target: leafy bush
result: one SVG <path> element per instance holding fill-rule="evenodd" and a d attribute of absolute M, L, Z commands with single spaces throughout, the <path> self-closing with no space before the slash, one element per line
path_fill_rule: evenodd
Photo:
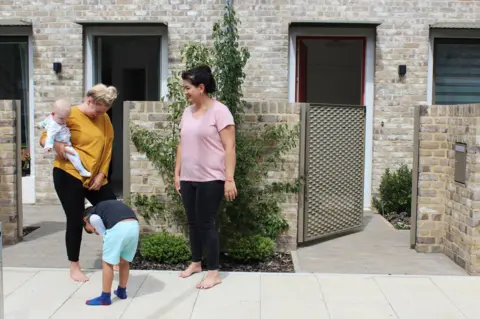
<path fill-rule="evenodd" d="M 383 215 L 389 215 L 393 213 L 407 213 L 409 218 L 411 215 L 412 181 L 412 171 L 406 165 L 402 165 L 398 170 L 391 172 L 390 169 L 386 169 L 385 174 L 382 176 L 379 188 L 379 199 L 373 198 L 373 206 Z"/>
<path fill-rule="evenodd" d="M 230 257 L 236 260 L 244 262 L 249 261 L 263 261 L 269 259 L 274 255 L 275 251 L 275 243 L 272 239 L 258 235 L 236 238 L 228 253 Z"/>
<path fill-rule="evenodd" d="M 140 254 L 146 259 L 165 264 L 176 264 L 187 261 L 191 258 L 190 249 L 187 241 L 184 236 L 170 234 L 166 232 L 159 233 L 143 236 L 140 243 Z"/>
<path fill-rule="evenodd" d="M 266 180 L 268 172 L 277 169 L 281 169 L 284 163 L 283 155 L 295 147 L 299 134 L 299 125 L 292 128 L 285 123 L 274 125 L 266 125 L 257 129 L 242 129 L 243 115 L 248 104 L 244 101 L 241 87 L 245 78 L 244 68 L 249 57 L 248 49 L 239 46 L 238 26 L 239 22 L 231 5 L 227 5 L 222 21 L 213 25 L 213 49 L 201 43 L 191 43 L 186 45 L 181 52 L 183 62 L 186 69 L 205 64 L 210 65 L 216 79 L 218 90 L 215 97 L 229 107 L 236 122 L 236 158 L 235 181 L 239 193 L 237 198 L 231 202 L 223 201 L 217 222 L 222 250 L 228 252 L 242 252 L 244 248 L 237 246 L 247 242 L 251 243 L 252 238 L 266 237 L 264 243 L 276 240 L 279 235 L 289 227 L 283 215 L 280 206 L 287 198 L 288 194 L 299 193 L 299 180 L 295 180 L 290 183 L 270 183 Z M 182 228 L 185 233 L 188 232 L 184 209 L 180 198 L 174 188 L 174 172 L 176 151 L 179 141 L 179 123 L 183 112 L 188 103 L 184 95 L 179 72 L 175 72 L 168 80 L 168 119 L 171 124 L 166 135 L 134 125 L 131 129 L 132 140 L 138 151 L 143 152 L 159 171 L 165 183 L 167 201 L 161 205 L 156 203 L 157 198 L 149 201 L 142 197 L 137 196 L 134 203 L 140 214 L 145 213 L 149 219 L 161 219 L 168 224 L 168 220 L 175 220 L 177 226 Z M 231 239 L 237 238 L 238 242 Z"/>

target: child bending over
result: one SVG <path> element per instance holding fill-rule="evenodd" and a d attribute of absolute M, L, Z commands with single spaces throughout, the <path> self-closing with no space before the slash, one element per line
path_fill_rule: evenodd
<path fill-rule="evenodd" d="M 84 212 L 84 228 L 87 233 L 93 233 L 103 236 L 102 273 L 102 293 L 99 297 L 86 301 L 87 306 L 111 305 L 111 291 L 114 274 L 113 265 L 119 264 L 119 287 L 114 291 L 115 295 L 121 299 L 127 299 L 126 288 L 129 276 L 129 264 L 133 259 L 137 249 L 139 237 L 139 223 L 137 218 L 135 212 L 122 202 L 115 200 L 107 200 L 99 203 L 95 206 L 88 207 Z"/>
<path fill-rule="evenodd" d="M 54 145 L 55 140 L 56 141 L 68 144 L 65 148 L 67 157 L 78 172 L 84 177 L 91 177 L 91 173 L 85 169 L 77 152 L 72 146 L 70 139 L 71 138 L 70 129 L 67 127 L 66 122 L 71 112 L 71 105 L 64 100 L 57 100 L 54 104 L 52 113 L 44 120 L 38 124 L 40 128 L 45 128 L 47 133 L 44 148 L 48 152 L 50 152 Z"/>

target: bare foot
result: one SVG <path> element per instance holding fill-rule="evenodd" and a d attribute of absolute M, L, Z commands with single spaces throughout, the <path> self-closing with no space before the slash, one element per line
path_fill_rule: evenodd
<path fill-rule="evenodd" d="M 119 265 L 114 265 L 113 268 L 114 271 L 119 271 Z"/>
<path fill-rule="evenodd" d="M 89 278 L 82 272 L 80 267 L 78 263 L 74 264 L 73 262 L 72 265 L 70 267 L 70 275 L 71 279 L 77 282 L 85 282 L 89 280 Z"/>
<path fill-rule="evenodd" d="M 209 289 L 221 283 L 221 278 L 219 274 L 217 269 L 217 271 L 208 271 L 207 275 L 204 278 L 196 287 L 199 289 Z"/>
<path fill-rule="evenodd" d="M 179 274 L 179 277 L 184 278 L 190 277 L 192 275 L 196 273 L 202 272 L 201 262 L 192 262 L 188 268 Z"/>

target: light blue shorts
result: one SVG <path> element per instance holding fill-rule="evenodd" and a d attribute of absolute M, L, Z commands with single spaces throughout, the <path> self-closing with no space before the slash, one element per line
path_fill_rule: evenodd
<path fill-rule="evenodd" d="M 107 229 L 105 233 L 103 247 L 103 261 L 109 264 L 115 265 L 119 264 L 121 258 L 128 262 L 133 261 L 138 246 L 139 236 L 139 222 L 135 220 L 130 221 L 124 221 L 118 222 L 115 226 L 110 229 Z"/>

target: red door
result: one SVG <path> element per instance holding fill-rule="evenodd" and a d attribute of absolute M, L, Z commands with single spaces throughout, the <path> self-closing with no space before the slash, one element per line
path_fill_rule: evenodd
<path fill-rule="evenodd" d="M 306 82 L 307 74 L 307 66 L 308 52 L 307 47 L 301 38 L 297 38 L 297 55 L 296 62 L 297 60 L 296 89 L 296 102 L 306 102 L 307 92 Z"/>

